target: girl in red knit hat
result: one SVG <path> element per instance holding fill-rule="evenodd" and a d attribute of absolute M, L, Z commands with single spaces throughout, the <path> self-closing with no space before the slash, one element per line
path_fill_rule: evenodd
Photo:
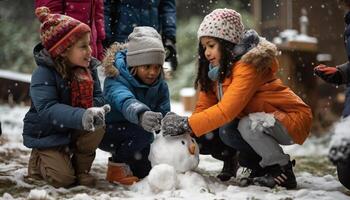
<path fill-rule="evenodd" d="M 104 123 L 105 115 L 110 109 L 109 105 L 105 105 L 96 69 L 99 64 L 97 60 L 91 57 L 92 50 L 89 45 L 91 31 L 88 25 L 65 15 L 51 14 L 47 7 L 36 8 L 36 14 L 41 23 L 40 30 L 41 43 L 34 48 L 34 57 L 38 66 L 32 74 L 30 89 L 30 93 L 32 104 L 24 119 L 23 138 L 24 145 L 32 150 L 28 166 L 28 175 L 33 178 L 43 179 L 55 187 L 66 187 L 77 184 L 91 186 L 95 185 L 95 178 L 89 172 L 95 156 L 95 151 L 104 134 Z"/>

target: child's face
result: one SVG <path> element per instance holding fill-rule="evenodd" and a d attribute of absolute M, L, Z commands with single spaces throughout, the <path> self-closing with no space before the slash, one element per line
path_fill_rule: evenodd
<path fill-rule="evenodd" d="M 150 65 L 145 65 L 137 66 L 137 69 L 136 74 L 139 79 L 141 79 L 142 82 L 148 85 L 151 85 L 156 81 L 160 74 L 162 69 L 162 66 L 158 64 L 152 64 Z"/>
<path fill-rule="evenodd" d="M 204 50 L 204 54 L 206 59 L 210 62 L 210 64 L 214 66 L 220 66 L 221 54 L 218 41 L 211 37 L 203 36 L 205 37 L 201 37 L 200 42 Z"/>
<path fill-rule="evenodd" d="M 81 39 L 80 39 L 70 47 L 63 53 L 63 56 L 67 58 L 69 62 L 72 66 L 77 66 L 88 67 L 90 64 L 91 59 L 91 55 L 92 51 L 90 45 L 90 33 L 85 33 Z"/>

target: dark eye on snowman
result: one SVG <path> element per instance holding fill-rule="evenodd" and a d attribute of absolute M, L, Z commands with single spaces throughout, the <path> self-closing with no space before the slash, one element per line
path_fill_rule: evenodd
<path fill-rule="evenodd" d="M 185 145 L 185 143 L 182 139 L 181 143 L 184 145 Z"/>

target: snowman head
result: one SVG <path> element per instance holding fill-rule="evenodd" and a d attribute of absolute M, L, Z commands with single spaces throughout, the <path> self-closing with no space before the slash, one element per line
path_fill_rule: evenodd
<path fill-rule="evenodd" d="M 199 148 L 194 138 L 192 138 L 189 134 L 185 134 L 177 136 L 171 136 L 163 137 L 162 134 L 158 134 L 155 139 L 151 146 L 149 157 L 152 166 L 160 164 L 167 164 L 174 167 L 177 172 L 184 172 L 192 170 L 198 166 L 199 162 Z"/>

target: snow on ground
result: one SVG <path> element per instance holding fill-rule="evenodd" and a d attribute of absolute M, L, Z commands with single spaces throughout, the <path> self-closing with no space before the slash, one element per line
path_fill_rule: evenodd
<path fill-rule="evenodd" d="M 33 180 L 27 177 L 27 173 L 26 168 L 29 157 L 30 150 L 22 145 L 22 120 L 29 107 L 18 107 L 10 108 L 7 106 L 0 106 L 0 120 L 2 124 L 3 134 L 0 138 L 0 199 L 65 199 L 80 200 L 99 199 L 103 200 L 126 199 L 142 200 L 147 199 L 216 199 L 254 200 L 257 199 L 280 200 L 294 199 L 305 200 L 311 199 L 326 200 L 343 200 L 350 199 L 349 193 L 341 185 L 335 176 L 335 168 L 331 165 L 326 157 L 328 150 L 328 142 L 329 137 L 316 139 L 311 137 L 303 146 L 295 145 L 283 148 L 297 160 L 297 165 L 295 170 L 299 187 L 295 190 L 286 190 L 282 188 L 278 188 L 270 189 L 265 187 L 251 186 L 244 188 L 238 187 L 235 178 L 225 183 L 219 181 L 215 176 L 221 170 L 222 162 L 216 160 L 209 156 L 200 156 L 200 162 L 198 167 L 195 171 L 203 176 L 209 189 L 195 190 L 190 187 L 186 189 L 165 191 L 156 194 L 150 193 L 136 192 L 129 188 L 108 183 L 104 180 L 105 176 L 107 161 L 109 154 L 98 150 L 96 158 L 93 165 L 91 173 L 98 178 L 98 185 L 94 188 L 90 188 L 79 186 L 67 189 L 63 188 L 56 189 L 46 184 L 42 181 Z M 172 103 L 172 110 L 180 114 L 188 115 L 191 113 L 185 113 L 180 103 Z M 195 180 L 188 185 L 196 185 Z"/>

